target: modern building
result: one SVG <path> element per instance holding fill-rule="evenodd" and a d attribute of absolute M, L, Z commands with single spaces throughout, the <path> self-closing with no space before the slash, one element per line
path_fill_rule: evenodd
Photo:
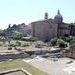
<path fill-rule="evenodd" d="M 75 26 L 74 27 L 70 26 L 73 24 L 65 23 L 63 21 L 63 17 L 60 12 L 58 9 L 57 14 L 54 18 L 55 19 L 49 18 L 48 17 L 48 13 L 45 13 L 44 20 L 32 22 L 31 24 L 32 28 L 32 36 L 35 37 L 36 37 L 45 41 L 52 39 L 50 38 L 58 37 L 66 35 L 70 35 L 75 34 L 75 32 L 72 30 L 75 30 L 75 29 L 73 29 Z"/>

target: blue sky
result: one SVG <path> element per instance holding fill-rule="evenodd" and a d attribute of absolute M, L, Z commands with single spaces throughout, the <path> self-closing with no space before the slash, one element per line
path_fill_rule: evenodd
<path fill-rule="evenodd" d="M 0 29 L 3 29 L 8 27 L 8 24 L 16 24 L 25 23 L 27 24 L 33 21 L 41 20 L 44 19 L 44 13 L 47 12 L 48 12 L 49 16 L 49 18 L 54 18 L 54 17 L 57 13 L 58 8 L 63 16 L 64 20 L 64 22 L 69 22 L 67 23 L 74 22 L 75 22 L 75 0 L 0 0 Z"/>

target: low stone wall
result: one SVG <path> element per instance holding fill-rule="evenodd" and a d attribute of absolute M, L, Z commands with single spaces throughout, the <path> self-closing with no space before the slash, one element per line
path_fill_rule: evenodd
<path fill-rule="evenodd" d="M 14 59 L 21 58 L 25 58 L 29 57 L 29 55 L 25 53 L 19 53 L 17 54 L 3 54 L 1 55 L 0 53 L 0 59 Z"/>
<path fill-rule="evenodd" d="M 16 50 L 14 49 L 19 50 L 25 50 L 25 47 L 18 47 L 16 48 L 12 47 L 12 50 Z M 8 50 L 8 47 L 0 47 L 0 50 Z"/>

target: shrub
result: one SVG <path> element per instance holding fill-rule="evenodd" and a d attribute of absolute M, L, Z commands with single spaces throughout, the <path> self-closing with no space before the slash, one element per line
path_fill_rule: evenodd
<path fill-rule="evenodd" d="M 65 41 L 68 42 L 72 41 L 71 40 L 71 39 L 67 37 Z"/>
<path fill-rule="evenodd" d="M 63 37 L 62 39 L 66 42 L 70 43 L 73 39 L 73 37 L 71 36 L 67 37 Z"/>
<path fill-rule="evenodd" d="M 68 47 L 67 46 L 67 45 L 65 41 L 61 39 L 58 39 L 57 41 L 57 45 L 62 48 Z"/>
<path fill-rule="evenodd" d="M 15 44 L 9 44 L 9 47 L 15 47 Z"/>
<path fill-rule="evenodd" d="M 21 46 L 21 42 L 17 41 L 15 45 L 16 46 Z"/>
<path fill-rule="evenodd" d="M 29 43 L 25 43 L 24 42 L 23 47 L 27 47 L 31 45 Z"/>
<path fill-rule="evenodd" d="M 3 46 L 4 45 L 3 42 L 0 42 L 0 46 Z"/>
<path fill-rule="evenodd" d="M 65 37 L 64 40 L 65 41 L 69 43 L 72 41 L 72 38 L 68 37 Z"/>
<path fill-rule="evenodd" d="M 51 39 L 51 45 L 54 46 L 57 44 L 57 40 L 59 39 L 55 38 L 53 39 Z"/>

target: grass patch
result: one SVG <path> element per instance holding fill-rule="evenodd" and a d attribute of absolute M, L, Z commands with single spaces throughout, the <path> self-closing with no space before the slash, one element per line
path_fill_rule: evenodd
<path fill-rule="evenodd" d="M 43 72 L 36 68 L 32 66 L 25 62 L 24 63 L 21 59 L 17 59 L 15 60 L 7 61 L 9 60 L 0 62 L 0 71 L 4 71 L 18 68 L 22 68 L 26 70 L 32 74 L 33 75 L 49 75 L 47 73 Z"/>

